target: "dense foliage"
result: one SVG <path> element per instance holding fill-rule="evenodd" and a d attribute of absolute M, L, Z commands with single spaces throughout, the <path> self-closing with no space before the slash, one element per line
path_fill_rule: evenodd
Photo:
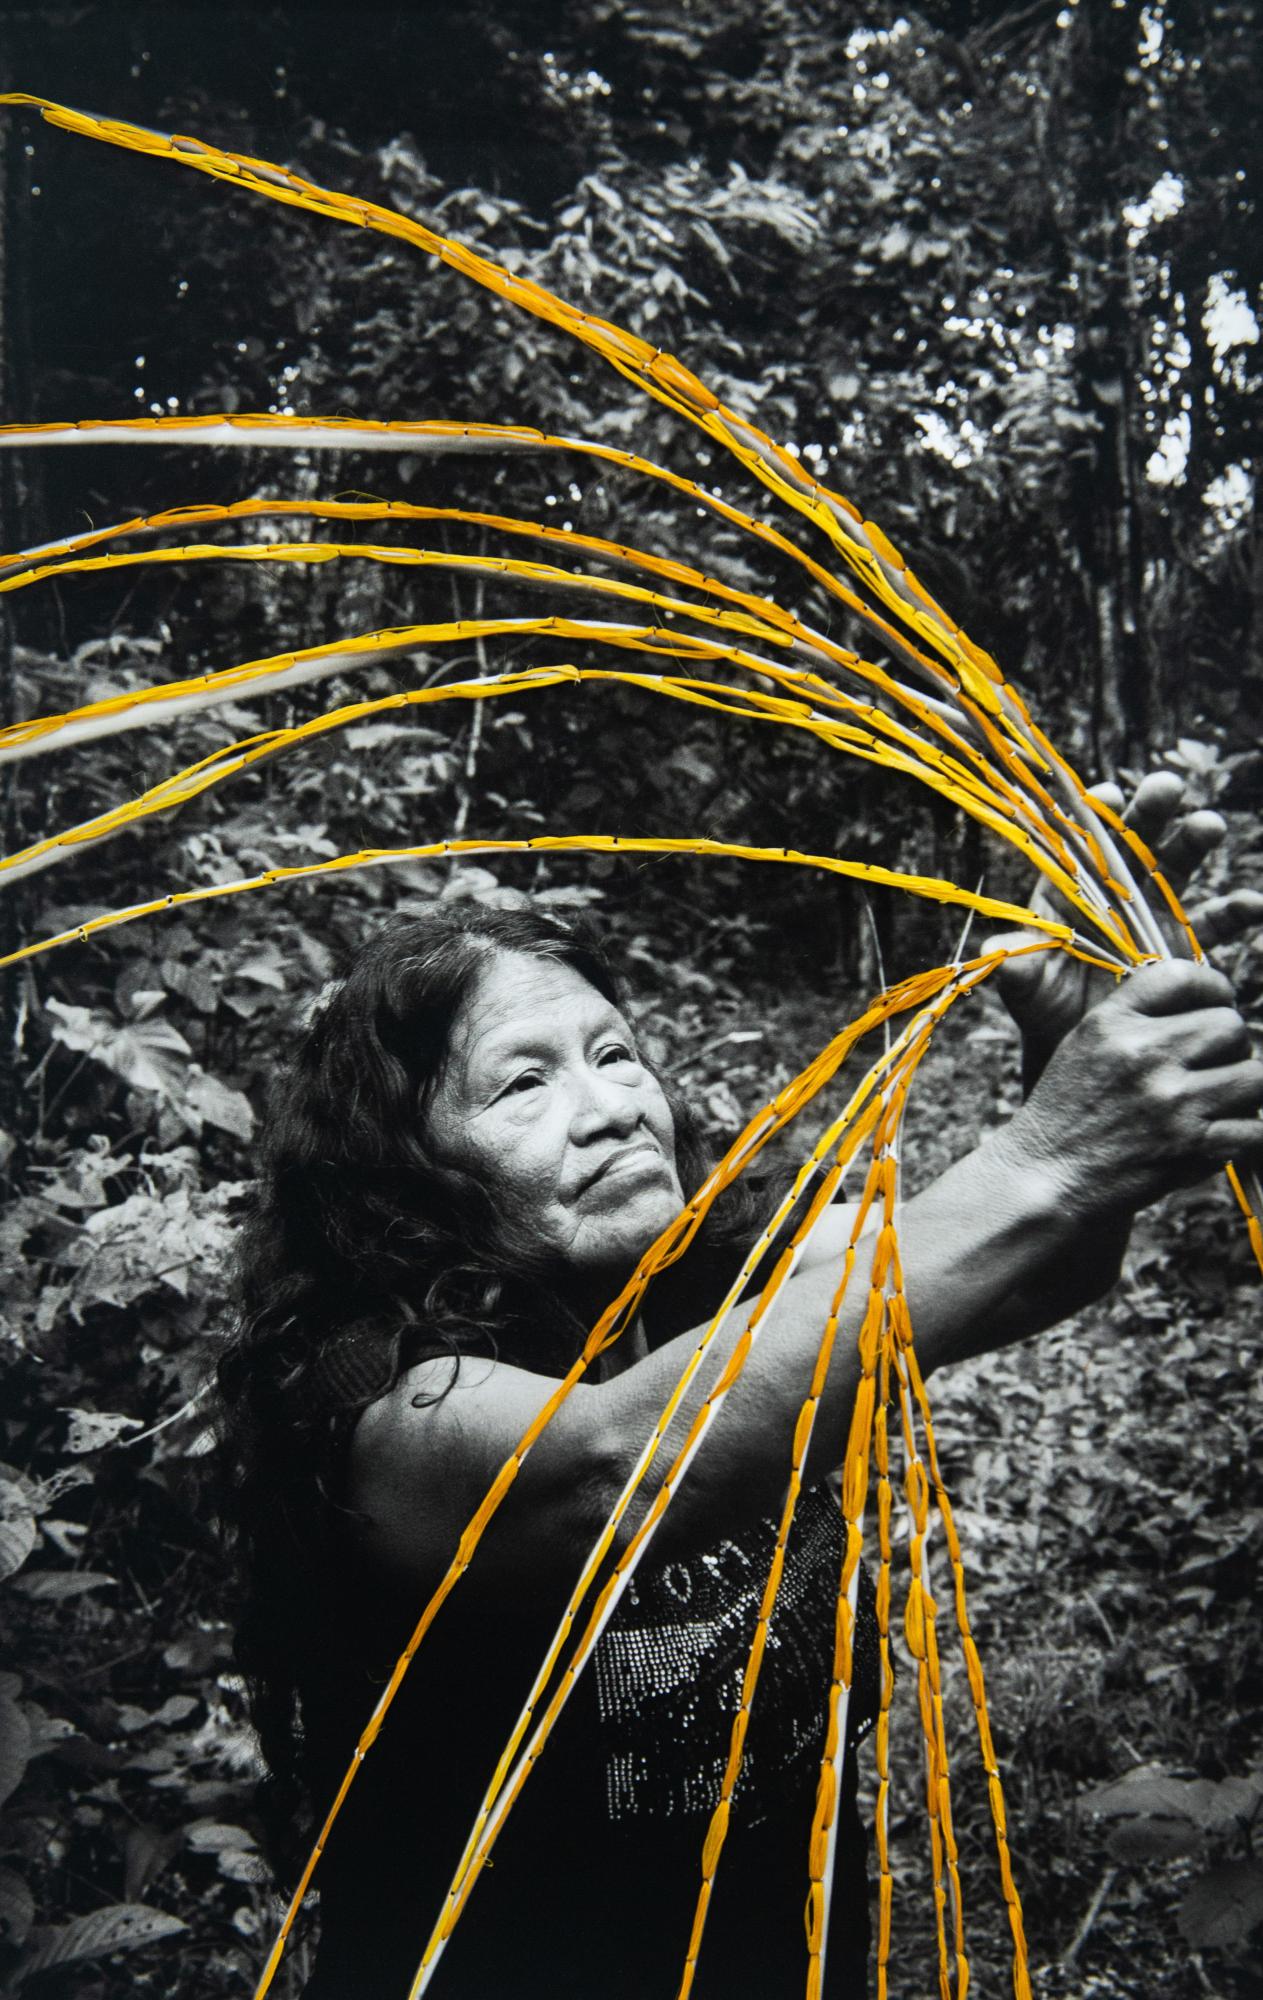
<path fill-rule="evenodd" d="M 1219 876 L 1258 868 L 1263 761 L 1246 722 L 1259 691 L 1255 493 L 1261 238 L 1244 107 L 1257 97 L 1260 43 L 1247 1 L 841 9 L 818 0 L 485 0 L 404 8 L 106 6 L 11 9 L 3 83 L 248 151 L 416 212 L 669 348 L 858 499 L 1010 672 L 1081 766 L 1117 770 L 1166 753 L 1231 824 Z M 497 868 L 410 865 L 203 907 L 37 961 L 6 983 L 3 1015 L 0 1561 L 13 1667 L 0 1681 L 0 1969 L 40 1995 L 244 1993 L 274 1917 L 250 1808 L 254 1757 L 230 1660 L 230 1606 L 208 1527 L 203 1389 L 224 1323 L 227 1257 L 269 1076 L 292 1019 L 376 922 L 439 895 L 592 906 L 640 989 L 661 1057 L 718 1139 L 741 1120 L 882 981 L 953 950 L 953 925 L 796 872 L 531 859 Z M 1221 1190 L 1203 1190 L 1144 1222 L 1120 1292 L 1085 1325 L 938 1388 L 1010 1792 L 1010 1827 L 1043 1994 L 1247 1994 L 1258 1977 L 1248 1938 L 1263 1909 L 1250 1838 L 1262 1795 L 1254 1574 L 1262 1534 L 1252 1266 Z M 3 199 L 6 419 L 216 410 L 508 419 L 613 441 L 689 471 L 696 461 L 667 417 L 543 329 L 405 252 L 6 116 Z M 442 835 L 584 829 L 754 837 L 1016 887 L 1011 864 L 915 795 L 794 740 L 594 688 L 350 728 L 8 893 L 0 921 L 5 947 L 150 891 L 222 881 L 272 863 Z M 183 500 L 365 492 L 538 515 L 692 560 L 822 613 L 797 576 L 623 477 L 569 461 L 77 449 L 0 455 L 7 549 Z M 222 565 L 87 577 L 3 598 L 2 720 L 405 618 L 483 610 L 491 590 L 346 563 L 293 572 Z M 910 1170 L 922 1179 L 1013 1104 L 1017 1085 L 1000 1011 L 985 995 L 954 1025 L 916 1095 Z M 173 767 L 163 731 L 29 764 L 5 789 L 6 846 L 79 819 Z M 1004 1926 L 991 1883 L 985 1798 L 965 1759 L 956 1788 L 981 1992 L 1006 1990 Z M 899 1991 L 930 1991 L 915 1744 L 904 1749 Z M 329 689 L 207 714 L 182 728 L 180 761 L 330 701 Z M 519 642 L 419 660 L 426 679 L 558 656 Z M 1261 959 L 1247 943 L 1228 966 L 1257 1012 Z M 346 681 L 347 696 L 397 686 L 398 666 Z"/>

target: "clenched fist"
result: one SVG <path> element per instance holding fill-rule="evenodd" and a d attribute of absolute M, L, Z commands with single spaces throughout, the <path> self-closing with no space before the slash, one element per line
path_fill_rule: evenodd
<path fill-rule="evenodd" d="M 1253 1058 L 1247 1026 L 1235 1007 L 1228 979 L 1207 966 L 1178 961 L 1144 965 L 1088 1010 L 1060 1041 L 1028 1101 L 1013 1119 L 1002 1140 L 1024 1168 L 1037 1167 L 1049 1175 L 1067 1212 L 1087 1218 L 1132 1213 L 1172 1189 L 1196 1182 L 1231 1160 L 1240 1167 L 1263 1160 L 1263 1065 Z"/>

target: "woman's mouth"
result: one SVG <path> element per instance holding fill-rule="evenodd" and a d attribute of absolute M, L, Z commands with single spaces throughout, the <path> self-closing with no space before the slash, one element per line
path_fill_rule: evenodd
<path fill-rule="evenodd" d="M 659 1145 L 647 1139 L 638 1141 L 611 1154 L 581 1183 L 578 1191 L 580 1197 L 601 1184 L 649 1175 L 659 1177 L 667 1171 L 665 1160 Z"/>

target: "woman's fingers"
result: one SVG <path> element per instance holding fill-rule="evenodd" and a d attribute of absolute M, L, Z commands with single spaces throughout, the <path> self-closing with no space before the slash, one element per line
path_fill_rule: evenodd
<path fill-rule="evenodd" d="M 1213 1107 L 1214 1117 L 1211 1122 L 1228 1120 L 1247 1121 L 1259 1125 L 1252 1142 L 1256 1153 L 1263 1140 L 1263 1121 L 1259 1121 L 1258 1114 L 1263 1107 L 1263 1066 L 1251 1059 L 1232 1061 L 1221 1067 L 1198 1071 L 1193 1079 L 1194 1086 L 1202 1091 L 1206 1105 Z"/>
<path fill-rule="evenodd" d="M 1223 840 L 1227 825 L 1220 814 L 1208 808 L 1182 812 L 1187 788 L 1175 772 L 1153 772 L 1142 779 L 1123 813 L 1125 821 L 1155 853 L 1175 892 L 1180 893 L 1192 875 Z"/>
<path fill-rule="evenodd" d="M 1252 1118 L 1236 1120 L 1219 1120 L 1209 1128 L 1207 1138 L 1208 1155 L 1217 1163 L 1226 1164 L 1231 1163 L 1240 1168 L 1259 1165 L 1263 1160 L 1263 1121 L 1257 1115 Z"/>
<path fill-rule="evenodd" d="M 1186 783 L 1174 771 L 1155 771 L 1143 777 L 1128 801 L 1118 785 L 1106 781 L 1090 788 L 1089 796 L 1122 817 L 1156 854 L 1172 887 L 1181 894 L 1188 880 L 1225 837 L 1226 825 L 1221 815 L 1208 808 L 1185 812 Z M 1079 1020 L 1104 989 L 1104 981 L 1085 978 L 1084 971 L 1057 954 L 1013 959 L 999 969 L 998 991 L 1024 1034 L 1048 1046 L 1056 1042 Z M 1207 947 L 1232 941 L 1263 920 L 1263 892 L 1235 890 L 1211 899 L 1191 916 L 1201 942 Z M 1176 990 L 1162 988 L 1161 1008 L 1199 1005 Z M 1018 943 L 1023 933 L 1004 933 L 988 939 L 987 949 Z M 1042 879 L 1033 890 L 1032 907 L 1050 907 Z M 1225 989 L 1219 1005 L 1231 999 Z M 1199 1004 L 1216 1004 L 1209 996 Z"/>
<path fill-rule="evenodd" d="M 1223 839 L 1227 828 L 1221 815 L 1208 808 L 1185 812 L 1186 783 L 1173 771 L 1159 771 L 1146 774 L 1127 801 L 1118 786 L 1107 783 L 1092 787 L 1090 793 L 1114 810 L 1156 855 L 1177 893 Z"/>
<path fill-rule="evenodd" d="M 1196 1008 L 1224 1008 L 1233 1005 L 1233 987 L 1225 975 L 1209 965 L 1188 960 L 1171 960 L 1144 964 L 1126 977 L 1115 993 L 1114 1002 L 1118 1007 L 1154 1016 L 1186 1013 Z"/>
<path fill-rule="evenodd" d="M 1184 802 L 1185 784 L 1175 772 L 1157 771 L 1148 774 L 1141 779 L 1126 805 L 1123 816 L 1127 824 L 1151 847 L 1157 846 Z"/>
<path fill-rule="evenodd" d="M 1107 1032 L 1114 1032 L 1119 1059 L 1121 1094 L 1132 1096 L 1137 1116 L 1136 1145 L 1169 1150 L 1173 1167 L 1183 1150 L 1185 1172 L 1207 1171 L 1230 1156 L 1230 1145 L 1253 1160 L 1263 1152 L 1263 1065 L 1254 1059 L 1248 1027 L 1232 1003 L 1231 986 L 1224 976 L 1206 965 L 1176 962 L 1146 967 L 1125 981 L 1117 996 L 1102 1007 Z"/>
<path fill-rule="evenodd" d="M 1191 1046 L 1186 1059 L 1190 1067 L 1214 1068 L 1221 1065 L 1249 1063 L 1253 1056 L 1253 1046 L 1249 1030 L 1242 1016 L 1234 1008 L 1224 1007 L 1219 1009 L 1207 1009 L 1189 1017 L 1192 1030 Z"/>
<path fill-rule="evenodd" d="M 1171 1056 L 1154 1067 L 1141 1100 L 1149 1114 L 1149 1126 L 1155 1148 L 1167 1147 L 1175 1164 L 1183 1159 L 1185 1177 L 1196 1178 L 1213 1170 L 1231 1157 L 1230 1146 L 1254 1160 L 1263 1152 L 1263 1124 L 1258 1115 L 1263 1106 L 1263 1067 L 1251 1060 L 1239 1060 L 1216 1067 L 1196 1067 Z"/>
<path fill-rule="evenodd" d="M 1251 1057 L 1248 1029 L 1233 1005 L 1230 983 L 1210 966 L 1186 961 L 1150 963 L 1127 977 L 1067 1035 L 1010 1131 L 1055 1174 L 1071 1207 L 1124 1211 L 1143 1207 L 1166 1190 L 1200 1179 L 1231 1158 L 1250 1163 L 1263 1155 L 1263 1066 Z"/>
<path fill-rule="evenodd" d="M 1088 796 L 1098 800 L 1120 816 L 1124 814 L 1126 803 L 1125 795 L 1121 787 L 1111 781 L 1103 781 L 1088 788 Z"/>
<path fill-rule="evenodd" d="M 1023 950 L 1040 936 L 1036 931 L 1012 929 L 1007 931 L 991 933 L 982 941 L 981 949 L 984 955 L 1006 950 L 1016 955 L 1007 959 L 1001 970 L 1001 978 L 1024 982 L 1032 972 L 1038 973 L 1042 961 L 1048 954 Z"/>
<path fill-rule="evenodd" d="M 1254 927 L 1263 926 L 1263 892 L 1251 889 L 1238 889 L 1213 898 L 1190 913 L 1194 927 L 1203 946 L 1208 947 L 1233 942 Z"/>
<path fill-rule="evenodd" d="M 1235 1009 L 1226 1006 L 1219 1008 L 1202 1008 L 1165 1017 L 1155 1038 L 1154 1046 L 1159 1059 L 1175 1061 L 1188 1070 L 1217 1070 L 1225 1066 L 1251 1063 L 1253 1052 L 1249 1031 L 1242 1017 Z"/>
<path fill-rule="evenodd" d="M 1166 874 L 1177 886 L 1187 880 L 1222 841 L 1226 832 L 1226 823 L 1220 814 L 1210 809 L 1200 809 L 1174 821 L 1159 842 L 1158 855 Z"/>

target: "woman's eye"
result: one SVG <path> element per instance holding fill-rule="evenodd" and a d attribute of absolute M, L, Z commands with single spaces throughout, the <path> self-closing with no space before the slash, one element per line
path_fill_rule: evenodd
<path fill-rule="evenodd" d="M 542 1075 L 535 1071 L 524 1072 L 507 1083 L 499 1095 L 503 1096 L 520 1094 L 541 1084 L 543 1080 Z"/>
<path fill-rule="evenodd" d="M 598 1061 L 608 1064 L 612 1062 L 635 1063 L 639 1060 L 634 1050 L 624 1043 L 614 1043 L 605 1046 L 598 1052 Z"/>

